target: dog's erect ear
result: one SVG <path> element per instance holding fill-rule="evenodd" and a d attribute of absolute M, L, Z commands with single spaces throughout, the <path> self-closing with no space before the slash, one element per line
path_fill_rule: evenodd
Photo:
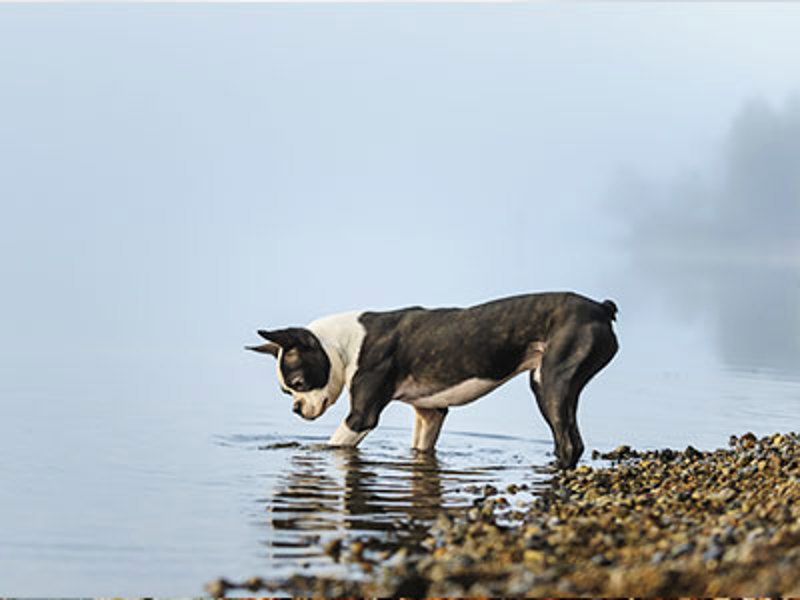
<path fill-rule="evenodd" d="M 262 345 L 256 346 L 246 346 L 245 349 L 261 353 L 265 353 L 270 354 L 277 358 L 280 348 L 281 347 L 274 343 L 269 342 Z"/>
<path fill-rule="evenodd" d="M 259 330 L 258 334 L 267 340 L 276 344 L 285 350 L 293 348 L 313 348 L 318 347 L 319 343 L 315 335 L 307 329 L 298 327 L 291 327 L 291 328 L 269 331 Z"/>

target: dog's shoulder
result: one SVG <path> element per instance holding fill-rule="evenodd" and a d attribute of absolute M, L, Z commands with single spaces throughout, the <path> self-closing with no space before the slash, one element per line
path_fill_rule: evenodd
<path fill-rule="evenodd" d="M 382 362 L 394 354 L 400 339 L 405 336 L 404 332 L 412 330 L 419 326 L 418 320 L 420 316 L 424 315 L 430 311 L 420 306 L 413 306 L 400 309 L 385 311 L 364 311 L 359 317 L 359 321 L 364 328 L 365 337 L 363 342 L 361 360 L 363 364 L 372 364 Z"/>
<path fill-rule="evenodd" d="M 419 306 L 413 306 L 400 309 L 385 311 L 366 311 L 360 314 L 359 320 L 367 330 L 368 334 L 378 337 L 382 337 L 395 331 L 402 324 L 415 320 L 420 315 L 430 312 L 429 309 Z"/>

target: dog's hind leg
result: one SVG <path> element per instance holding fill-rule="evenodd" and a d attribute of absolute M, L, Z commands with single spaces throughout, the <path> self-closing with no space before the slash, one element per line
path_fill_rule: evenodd
<path fill-rule="evenodd" d="M 555 445 L 555 450 L 559 465 L 563 468 L 567 468 L 577 463 L 577 457 L 573 460 L 573 437 L 570 433 L 566 396 L 567 391 L 561 383 L 556 381 L 552 376 L 549 377 L 546 389 L 541 382 L 542 370 L 531 371 L 530 378 L 530 384 L 540 410 L 551 430 Z"/>
<path fill-rule="evenodd" d="M 412 437 L 412 448 L 421 451 L 429 451 L 433 449 L 439 436 L 444 419 L 448 412 L 448 408 L 422 408 L 414 407 L 416 415 Z"/>
<path fill-rule="evenodd" d="M 577 424 L 577 408 L 579 396 L 586 383 L 612 359 L 617 350 L 617 342 L 609 324 L 594 323 L 582 326 L 578 331 L 568 330 L 556 336 L 543 357 L 540 367 L 531 374 L 531 386 L 540 409 L 552 431 L 559 464 L 562 468 L 573 468 L 585 449 Z"/>

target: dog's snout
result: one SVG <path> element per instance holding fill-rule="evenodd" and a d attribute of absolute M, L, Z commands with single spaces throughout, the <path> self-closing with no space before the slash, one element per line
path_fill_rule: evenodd
<path fill-rule="evenodd" d="M 292 409 L 294 413 L 295 413 L 302 416 L 302 407 L 300 402 L 295 402 Z"/>

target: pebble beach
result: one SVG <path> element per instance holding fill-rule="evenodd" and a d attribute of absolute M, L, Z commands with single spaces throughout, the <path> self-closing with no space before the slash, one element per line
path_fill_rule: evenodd
<path fill-rule="evenodd" d="M 369 538 L 346 546 L 332 542 L 326 549 L 332 560 L 352 563 L 359 577 L 337 578 L 297 575 L 277 582 L 257 576 L 246 581 L 215 580 L 205 587 L 211 596 L 261 592 L 282 592 L 297 596 L 434 596 L 438 597 L 489 596 L 800 596 L 800 436 L 793 432 L 759 438 L 751 433 L 731 437 L 728 447 L 706 452 L 693 448 L 638 451 L 624 445 L 609 453 L 592 452 L 593 466 L 581 466 L 569 472 L 555 471 L 547 487 L 531 495 L 513 483 L 501 491 L 490 486 L 477 492 L 471 510 L 440 514 L 421 544 L 372 552 Z"/>

